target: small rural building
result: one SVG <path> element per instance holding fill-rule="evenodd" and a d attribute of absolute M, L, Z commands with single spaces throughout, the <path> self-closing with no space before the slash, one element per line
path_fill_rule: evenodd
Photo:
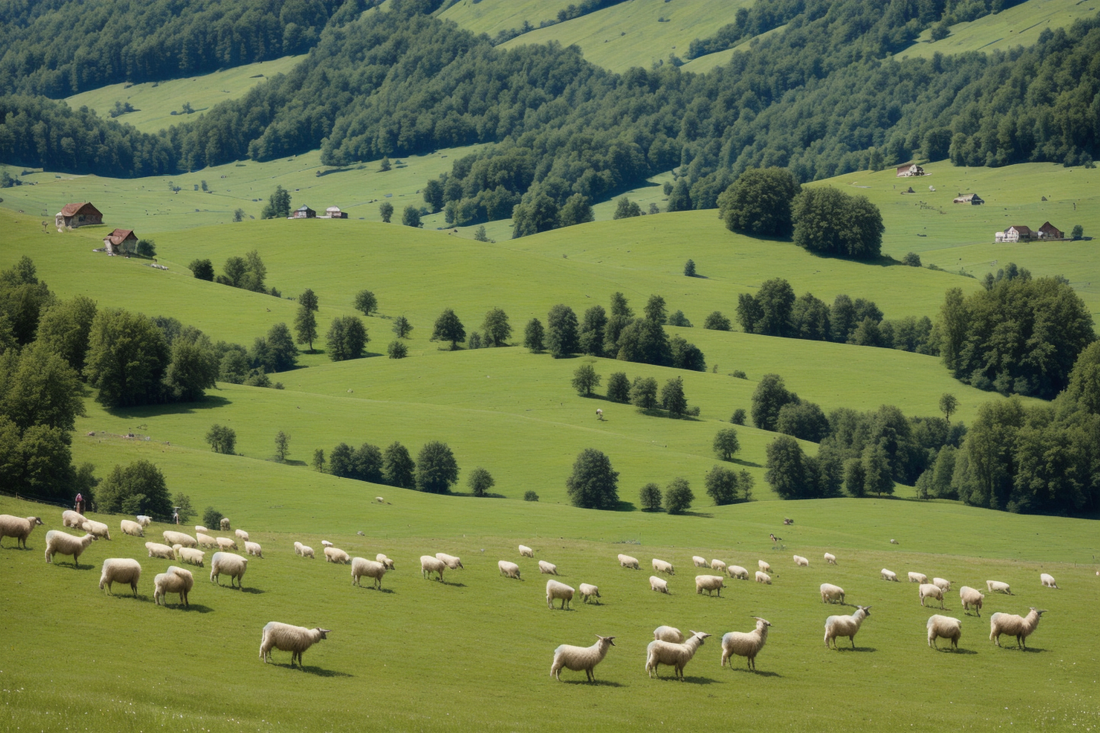
<path fill-rule="evenodd" d="M 66 227 L 75 228 L 86 225 L 102 225 L 102 213 L 89 202 L 68 203 L 55 216 L 55 224 L 59 230 Z"/>
<path fill-rule="evenodd" d="M 996 232 L 995 239 L 996 242 L 1012 242 L 1029 241 L 1035 238 L 1033 233 L 1028 226 L 1021 225 L 1008 227 L 1002 232 Z"/>
<path fill-rule="evenodd" d="M 307 206 L 305 204 L 292 213 L 290 218 L 295 219 L 301 219 L 316 218 L 316 212 Z"/>
<path fill-rule="evenodd" d="M 342 212 L 337 206 L 331 206 L 326 209 L 326 218 L 333 219 L 345 219 L 349 217 L 346 212 Z"/>
<path fill-rule="evenodd" d="M 102 241 L 108 253 L 113 254 L 131 254 L 136 252 L 138 239 L 132 230 L 116 229 Z"/>
<path fill-rule="evenodd" d="M 986 203 L 979 196 L 978 194 L 969 194 L 961 195 L 952 200 L 954 204 L 963 204 L 980 205 Z"/>
<path fill-rule="evenodd" d="M 896 170 L 896 177 L 913 177 L 927 175 L 921 166 L 913 163 L 909 163 L 901 166 L 898 166 Z"/>
<path fill-rule="evenodd" d="M 1063 232 L 1047 221 L 1039 229 L 1037 235 L 1039 239 L 1054 240 L 1060 240 L 1065 238 Z"/>

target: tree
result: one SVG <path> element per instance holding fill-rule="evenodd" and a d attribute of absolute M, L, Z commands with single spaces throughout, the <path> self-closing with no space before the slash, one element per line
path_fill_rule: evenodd
<path fill-rule="evenodd" d="M 760 305 L 754 296 L 748 293 L 741 293 L 738 297 L 738 305 L 736 309 L 737 317 L 742 329 L 746 333 L 758 333 L 757 328 L 757 323 L 763 320 L 763 312 Z"/>
<path fill-rule="evenodd" d="M 384 156 L 381 160 L 380 165 L 379 172 L 389 172 L 392 168 L 391 162 L 388 156 Z"/>
<path fill-rule="evenodd" d="M 654 294 L 649 297 L 643 311 L 646 320 L 662 325 L 667 322 L 667 311 L 664 299 L 659 295 Z"/>
<path fill-rule="evenodd" d="M 299 306 L 295 320 L 296 340 L 298 344 L 308 343 L 309 352 L 314 353 L 313 342 L 318 337 L 316 315 L 319 308 L 318 298 L 311 289 L 307 289 L 298 297 Z"/>
<path fill-rule="evenodd" d="M 636 377 L 630 389 L 630 400 L 633 405 L 642 410 L 651 410 L 657 406 L 657 396 L 658 388 L 657 379 L 650 377 L 651 378 Z"/>
<path fill-rule="evenodd" d="M 853 497 L 858 498 L 865 496 L 866 492 L 866 478 L 863 461 L 858 457 L 854 457 L 847 460 L 844 465 L 844 486 L 849 495 Z"/>
<path fill-rule="evenodd" d="M 703 326 L 704 329 L 712 330 L 727 331 L 731 331 L 731 320 L 725 317 L 718 311 L 714 311 L 706 317 Z"/>
<path fill-rule="evenodd" d="M 637 217 L 642 215 L 641 209 L 638 203 L 630 201 L 625 195 L 616 201 L 616 208 L 613 215 L 613 219 L 617 220 L 627 218 Z"/>
<path fill-rule="evenodd" d="M 692 326 L 690 321 L 681 310 L 678 310 L 668 317 L 668 325 L 678 327 L 691 328 Z"/>
<path fill-rule="evenodd" d="M 76 371 L 46 344 L 37 342 L 27 347 L 20 355 L 13 349 L 0 357 L 0 415 L 6 415 L 22 432 L 35 425 L 42 425 L 68 432 L 75 428 L 75 417 L 86 415 L 82 397 L 82 388 Z"/>
<path fill-rule="evenodd" d="M 373 292 L 368 290 L 362 290 L 357 293 L 354 302 L 354 307 L 366 316 L 370 316 L 378 308 L 377 300 Z"/>
<path fill-rule="evenodd" d="M 181 492 L 177 492 L 172 499 L 173 506 L 175 507 L 178 519 L 181 524 L 189 524 L 195 512 L 189 496 Z"/>
<path fill-rule="evenodd" d="M 1071 236 L 1072 240 L 1077 241 L 1081 240 L 1084 236 L 1083 231 L 1083 227 L 1079 224 L 1074 226 L 1071 232 Z"/>
<path fill-rule="evenodd" d="M 192 402 L 200 400 L 204 397 L 205 389 L 214 387 L 219 374 L 219 358 L 209 339 L 195 328 L 172 341 L 169 363 L 163 381 L 166 396 L 175 401 Z"/>
<path fill-rule="evenodd" d="M 809 250 L 823 254 L 864 260 L 875 259 L 880 255 L 882 235 L 884 228 L 879 210 L 864 196 L 850 196 L 839 190 L 831 187 L 804 189 L 795 199 L 793 205 L 794 243 Z"/>
<path fill-rule="evenodd" d="M 413 329 L 413 328 L 407 318 L 403 314 L 394 319 L 394 322 L 392 328 L 394 334 L 399 338 L 407 338 Z"/>
<path fill-rule="evenodd" d="M 442 185 L 438 179 L 431 179 L 425 185 L 422 192 L 425 203 L 429 206 L 432 213 L 437 213 L 444 207 L 444 190 Z"/>
<path fill-rule="evenodd" d="M 466 333 L 462 323 L 452 309 L 446 308 L 436 320 L 430 341 L 450 341 L 450 350 L 457 350 L 457 344 L 466 340 Z"/>
<path fill-rule="evenodd" d="M 688 259 L 684 267 L 684 275 L 688 277 L 696 277 L 696 269 L 694 261 L 692 259 Z"/>
<path fill-rule="evenodd" d="M 780 409 L 786 404 L 799 402 L 798 396 L 786 389 L 782 377 L 776 374 L 766 374 L 761 379 L 753 393 L 751 412 L 754 425 L 758 428 L 764 430 L 775 431 L 777 427 Z"/>
<path fill-rule="evenodd" d="M 535 491 L 531 490 L 527 490 L 524 494 L 524 501 L 535 502 L 539 501 L 539 496 Z"/>
<path fill-rule="evenodd" d="M 490 473 L 485 468 L 477 467 L 470 474 L 468 478 L 467 484 L 474 496 L 479 497 L 483 497 L 487 495 L 490 489 L 494 487 L 495 482 Z"/>
<path fill-rule="evenodd" d="M 404 208 L 402 219 L 402 224 L 406 226 L 417 228 L 423 227 L 420 210 L 417 207 L 409 205 Z"/>
<path fill-rule="evenodd" d="M 170 354 L 167 342 L 161 330 L 148 317 L 118 309 L 104 309 L 97 313 L 92 323 L 84 373 L 89 385 L 98 389 L 97 401 L 109 408 L 125 407 L 155 403 L 161 400 L 163 392 L 162 381 L 168 366 Z"/>
<path fill-rule="evenodd" d="M 124 514 L 145 514 L 167 518 L 172 515 L 172 504 L 163 473 L 151 462 L 141 459 L 125 467 L 117 464 L 97 489 L 97 502 L 99 511 L 107 513 Z"/>
<path fill-rule="evenodd" d="M 672 355 L 670 342 L 661 324 L 654 320 L 644 318 L 635 320 L 626 325 L 618 335 L 617 358 L 621 360 L 664 366 L 672 365 Z M 610 335 L 611 327 L 609 323 L 608 334 Z"/>
<path fill-rule="evenodd" d="M 686 397 L 683 388 L 683 381 L 681 377 L 675 377 L 667 381 L 662 387 L 660 393 L 660 406 L 669 412 L 670 417 L 679 417 L 685 413 L 688 406 Z"/>
<path fill-rule="evenodd" d="M 793 336 L 792 315 L 793 307 L 796 299 L 793 289 L 787 280 L 780 278 L 773 278 L 763 283 L 756 294 L 755 299 L 759 307 L 759 316 L 752 328 L 752 333 L 784 337 Z"/>
<path fill-rule="evenodd" d="M 315 449 L 311 463 L 312 467 L 318 472 L 324 472 L 326 463 L 325 454 L 324 450 L 320 448 Z"/>
<path fill-rule="evenodd" d="M 1077 404 L 1084 410 L 1095 415 L 1100 415 L 1100 341 L 1095 341 L 1080 352 L 1070 373 L 1069 380 L 1066 390 L 1066 400 Z"/>
<path fill-rule="evenodd" d="M 512 332 L 506 313 L 501 308 L 494 308 L 487 311 L 482 327 L 486 345 L 494 347 L 506 346 Z"/>
<path fill-rule="evenodd" d="M 379 206 L 379 212 L 382 219 L 383 223 L 391 223 L 391 220 L 394 209 L 393 205 L 387 201 L 382 201 Z"/>
<path fill-rule="evenodd" d="M 234 212 L 233 222 L 238 223 L 243 221 L 247 213 L 241 208 L 237 208 Z"/>
<path fill-rule="evenodd" d="M 669 514 L 681 514 L 690 508 L 694 500 L 694 496 L 688 481 L 681 476 L 672 480 L 666 488 L 664 493 L 664 497 L 666 510 Z"/>
<path fill-rule="evenodd" d="M 939 409 L 944 415 L 945 419 L 949 424 L 951 415 L 957 411 L 958 405 L 958 400 L 953 394 L 947 393 L 943 393 L 939 401 Z"/>
<path fill-rule="evenodd" d="M 534 353 L 540 353 L 544 348 L 544 330 L 542 324 L 537 318 L 533 318 L 525 327 L 524 346 Z"/>
<path fill-rule="evenodd" d="M 210 281 L 214 281 L 214 268 L 211 259 L 194 259 L 188 267 L 192 272 L 194 277 L 201 280 Z"/>
<path fill-rule="evenodd" d="M 743 408 L 738 408 L 732 414 L 730 422 L 736 425 L 744 425 L 746 417 L 746 412 Z"/>
<path fill-rule="evenodd" d="M 573 505 L 581 508 L 604 509 L 615 509 L 618 503 L 617 485 L 618 473 L 613 470 L 609 458 L 597 449 L 585 449 L 578 456 L 574 464 L 573 470 L 566 482 L 567 490 Z"/>
<path fill-rule="evenodd" d="M 278 462 L 285 462 L 287 456 L 289 452 L 290 435 L 281 430 L 276 433 L 275 440 L 275 457 Z"/>
<path fill-rule="evenodd" d="M 686 179 L 680 178 L 675 184 L 668 198 L 667 208 L 667 212 L 688 211 L 693 208 L 688 183 Z"/>
<path fill-rule="evenodd" d="M 588 198 L 578 193 L 570 196 L 562 206 L 559 212 L 559 227 L 566 227 L 594 221 L 594 214 Z"/>
<path fill-rule="evenodd" d="M 329 472 L 334 476 L 345 478 L 351 478 L 355 470 L 354 449 L 346 443 L 341 442 L 332 449 L 329 455 Z"/>
<path fill-rule="evenodd" d="M 459 469 L 451 449 L 444 443 L 437 441 L 431 441 L 423 446 L 417 458 L 415 473 L 415 484 L 417 489 L 423 492 L 442 494 L 449 492 L 450 486 L 457 482 Z"/>
<path fill-rule="evenodd" d="M 777 432 L 787 434 L 802 440 L 819 443 L 829 434 L 830 427 L 826 416 L 817 404 L 805 401 L 787 403 L 780 408 L 775 428 Z"/>
<path fill-rule="evenodd" d="M 738 476 L 733 470 L 716 465 L 708 473 L 705 478 L 706 492 L 712 499 L 717 506 L 727 505 L 735 502 L 737 498 Z"/>
<path fill-rule="evenodd" d="M 140 256 L 150 258 L 156 258 L 156 249 L 155 240 L 142 238 L 138 240 L 136 247 L 136 253 Z"/>
<path fill-rule="evenodd" d="M 614 372 L 609 377 L 607 388 L 607 398 L 612 401 L 622 403 L 626 403 L 630 401 L 630 391 L 631 385 L 625 372 Z"/>
<path fill-rule="evenodd" d="M 551 308 L 548 314 L 547 333 L 547 346 L 553 358 L 560 358 L 579 351 L 578 324 L 576 316 L 572 309 L 565 305 L 559 304 Z"/>
<path fill-rule="evenodd" d="M 408 351 L 407 345 L 403 342 L 394 340 L 387 347 L 387 356 L 391 359 L 402 359 L 407 357 Z"/>
<path fill-rule="evenodd" d="M 292 369 L 296 364 L 298 351 L 295 345 L 289 329 L 285 323 L 276 323 L 269 329 L 266 339 L 268 361 L 264 365 L 265 370 L 273 373 Z"/>
<path fill-rule="evenodd" d="M 203 526 L 210 528 L 219 528 L 221 520 L 224 515 L 211 506 L 208 506 L 203 513 Z"/>
<path fill-rule="evenodd" d="M 480 242 L 486 242 L 486 243 L 490 241 L 486 230 L 484 225 L 480 225 L 474 232 L 474 240 Z"/>
<path fill-rule="evenodd" d="M 605 334 L 607 323 L 607 316 L 602 306 L 595 305 L 586 310 L 580 327 L 579 340 L 579 345 L 582 352 L 594 356 L 603 356 Z"/>
<path fill-rule="evenodd" d="M 368 443 L 364 443 L 353 452 L 351 462 L 351 477 L 358 480 L 374 483 L 383 483 L 383 456 L 381 451 L 378 447 Z"/>
<path fill-rule="evenodd" d="M 746 470 L 742 469 L 738 475 L 738 485 L 744 500 L 751 501 L 754 484 L 754 480 L 751 474 Z"/>
<path fill-rule="evenodd" d="M 327 352 L 330 359 L 334 361 L 357 359 L 363 356 L 365 346 L 369 341 L 369 337 L 361 319 L 355 316 L 339 316 L 333 320 L 327 335 Z"/>
<path fill-rule="evenodd" d="M 554 229 L 559 223 L 560 210 L 556 201 L 541 190 L 533 194 L 529 192 L 520 203 L 515 206 L 512 213 L 513 225 L 513 238 L 518 238 Z"/>
<path fill-rule="evenodd" d="M 728 461 L 732 460 L 734 455 L 740 448 L 739 441 L 736 430 L 732 428 L 722 428 L 716 434 L 713 443 L 713 448 L 714 452 L 720 455 L 724 460 Z"/>
<path fill-rule="evenodd" d="M 916 252 L 908 252 L 902 259 L 903 264 L 913 267 L 922 267 L 921 257 Z"/>
<path fill-rule="evenodd" d="M 661 510 L 663 503 L 662 492 L 657 484 L 652 482 L 644 485 L 639 492 L 639 501 L 643 510 L 652 512 Z"/>
<path fill-rule="evenodd" d="M 814 477 L 807 475 L 805 457 L 799 444 L 794 438 L 787 436 L 778 436 L 766 449 L 767 458 L 765 478 L 781 499 L 793 499 L 808 498 L 807 488 L 811 486 Z"/>
<path fill-rule="evenodd" d="M 263 208 L 261 214 L 261 219 L 284 218 L 289 217 L 291 208 L 291 195 L 280 184 L 271 195 L 267 203 Z"/>
<path fill-rule="evenodd" d="M 701 350 L 693 344 L 688 342 L 682 337 L 678 335 L 669 340 L 670 365 L 675 368 L 696 371 L 706 371 L 705 356 Z"/>
<path fill-rule="evenodd" d="M 206 434 L 205 439 L 214 452 L 224 454 L 232 455 L 234 452 L 236 437 L 235 431 L 227 426 L 222 426 L 215 423 Z"/>
<path fill-rule="evenodd" d="M 762 236 L 787 237 L 793 232 L 792 213 L 792 202 L 801 191 L 800 185 L 789 170 L 778 168 L 748 169 L 718 197 L 719 215 L 730 230 Z"/>
<path fill-rule="evenodd" d="M 866 491 L 880 495 L 884 493 L 893 495 L 894 489 L 894 483 L 886 453 L 882 446 L 877 444 L 870 444 L 865 447 L 861 459 Z"/>
<path fill-rule="evenodd" d="M 402 488 L 413 488 L 415 484 L 415 474 L 416 466 L 407 449 L 400 443 L 395 441 L 383 451 L 383 460 L 382 469 L 383 479 L 386 484 Z"/>
<path fill-rule="evenodd" d="M 797 338 L 827 341 L 831 334 L 830 311 L 828 306 L 821 300 L 815 297 L 810 293 L 806 293 L 796 299 L 791 310 L 790 320 L 792 329 L 790 336 Z"/>
<path fill-rule="evenodd" d="M 24 255 L 16 265 L 0 274 L 0 314 L 6 315 L 11 327 L 12 334 L 19 345 L 27 345 L 34 340 L 41 315 L 54 301 L 55 297 L 44 283 L 38 280 L 35 267 L 30 258 Z"/>
<path fill-rule="evenodd" d="M 593 365 L 588 362 L 579 366 L 575 372 L 571 383 L 574 389 L 582 396 L 591 396 L 593 389 L 599 386 L 601 382 L 601 378 L 596 372 Z"/>

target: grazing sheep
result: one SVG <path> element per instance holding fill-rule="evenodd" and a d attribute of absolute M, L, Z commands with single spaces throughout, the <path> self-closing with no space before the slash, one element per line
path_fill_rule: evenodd
<path fill-rule="evenodd" d="M 185 547 L 195 547 L 199 544 L 196 539 L 185 533 L 170 530 L 166 530 L 162 534 L 165 544 L 171 546 L 179 544 Z"/>
<path fill-rule="evenodd" d="M 696 577 L 696 593 L 701 595 L 704 590 L 710 595 L 712 595 L 715 590 L 720 598 L 720 592 L 724 585 L 724 580 L 723 576 L 709 575 L 700 575 Z"/>
<path fill-rule="evenodd" d="M 714 570 L 719 570 L 724 573 L 726 572 L 727 566 L 725 562 L 717 559 L 713 559 L 710 564 L 710 568 Z"/>
<path fill-rule="evenodd" d="M 381 582 L 386 572 L 386 566 L 379 562 L 366 559 L 359 557 L 352 558 L 351 569 L 352 581 L 354 585 L 361 586 L 360 579 L 363 575 L 374 580 L 373 586 L 377 589 L 381 589 Z"/>
<path fill-rule="evenodd" d="M 436 558 L 446 564 L 449 569 L 453 570 L 460 569 L 464 569 L 462 564 L 460 558 L 443 553 L 437 553 Z"/>
<path fill-rule="evenodd" d="M 854 637 L 858 632 L 863 621 L 869 614 L 870 606 L 857 606 L 856 612 L 848 616 L 830 616 L 826 619 L 824 640 L 827 648 L 832 644 L 832 648 L 837 648 L 835 639 L 840 636 L 845 636 L 850 638 L 854 650 Z"/>
<path fill-rule="evenodd" d="M 941 578 L 936 577 L 931 582 L 945 592 L 951 589 L 951 581 Z"/>
<path fill-rule="evenodd" d="M 425 579 L 432 573 L 437 573 L 439 582 L 443 582 L 443 573 L 447 566 L 444 562 L 435 557 L 434 556 L 421 556 L 420 560 L 422 569 L 422 575 Z"/>
<path fill-rule="evenodd" d="M 650 677 L 657 673 L 660 663 L 675 667 L 675 676 L 683 682 L 683 668 L 693 657 L 696 651 L 710 635 L 702 632 L 690 631 L 691 636 L 683 643 L 674 643 L 656 640 L 649 643 L 647 650 L 647 658 L 645 668 Z"/>
<path fill-rule="evenodd" d="M 936 638 L 946 638 L 951 640 L 952 647 L 958 649 L 958 641 L 961 636 L 961 620 L 937 614 L 930 617 L 927 622 L 928 645 L 933 648 L 938 649 Z"/>
<path fill-rule="evenodd" d="M 331 542 L 326 540 L 322 540 L 322 546 L 325 547 L 332 547 L 335 545 Z"/>
<path fill-rule="evenodd" d="M 139 561 L 128 558 L 109 558 L 104 560 L 99 587 L 103 591 L 105 584 L 107 592 L 111 594 L 113 582 L 130 585 L 135 597 L 141 573 L 141 567 Z"/>
<path fill-rule="evenodd" d="M 897 540 L 895 539 L 890 539 L 890 544 L 899 544 Z"/>
<path fill-rule="evenodd" d="M 976 611 L 977 615 L 980 619 L 980 612 L 983 604 L 984 596 L 980 591 L 963 585 L 960 589 L 960 598 L 965 611 L 969 611 L 972 606 Z"/>
<path fill-rule="evenodd" d="M 771 574 L 770 564 L 763 560 L 758 560 L 758 569 L 763 572 Z"/>
<path fill-rule="evenodd" d="M 175 560 L 176 556 L 174 548 L 166 545 L 149 541 L 144 544 L 148 552 L 148 557 L 153 558 L 155 557 L 170 560 Z M 181 547 L 181 545 L 176 545 Z"/>
<path fill-rule="evenodd" d="M 188 595 L 194 584 L 194 578 L 190 571 L 174 566 L 170 566 L 165 573 L 156 575 L 154 579 L 154 600 L 157 605 L 166 605 L 165 593 L 178 593 L 180 597 L 180 603 L 185 607 L 189 607 Z"/>
<path fill-rule="evenodd" d="M 820 587 L 821 598 L 823 603 L 844 603 L 845 596 L 845 592 L 842 587 L 827 583 L 822 583 Z"/>
<path fill-rule="evenodd" d="M 312 548 L 297 541 L 294 544 L 295 554 L 304 557 L 314 558 L 315 556 Z"/>
<path fill-rule="evenodd" d="M 709 567 L 707 561 L 703 557 L 699 556 L 693 556 L 692 559 L 695 567 Z"/>
<path fill-rule="evenodd" d="M 533 552 L 532 548 L 521 544 L 518 549 L 521 556 L 533 558 Z"/>
<path fill-rule="evenodd" d="M 588 603 L 590 598 L 601 598 L 598 587 L 594 585 L 585 583 L 580 583 L 578 588 L 584 603 Z"/>
<path fill-rule="evenodd" d="M 754 617 L 757 623 L 754 632 L 728 632 L 722 636 L 722 647 L 721 666 L 725 666 L 730 657 L 734 655 L 747 657 L 747 665 L 748 669 L 755 672 L 755 658 L 766 643 L 770 622 L 762 618 Z"/>
<path fill-rule="evenodd" d="M 1056 589 L 1058 588 L 1054 578 L 1049 574 L 1043 572 L 1040 576 L 1041 582 L 1043 586 Z"/>
<path fill-rule="evenodd" d="M 259 656 L 267 664 L 270 658 L 270 652 L 272 648 L 292 652 L 291 666 L 292 668 L 296 657 L 300 667 L 303 667 L 302 654 L 320 640 L 327 639 L 327 635 L 332 630 L 317 628 L 310 629 L 272 621 L 263 627 Z"/>
<path fill-rule="evenodd" d="M 671 575 L 675 575 L 674 567 L 671 563 L 654 558 L 652 561 L 653 570 L 656 572 L 662 572 Z"/>
<path fill-rule="evenodd" d="M 660 592 L 666 594 L 670 594 L 666 580 L 655 576 L 650 576 L 649 580 L 650 586 L 652 591 Z"/>
<path fill-rule="evenodd" d="M 81 513 L 71 510 L 67 510 L 62 513 L 63 527 L 80 528 L 85 520 L 85 518 Z"/>
<path fill-rule="evenodd" d="M 521 579 L 519 566 L 515 563 L 502 560 L 498 562 L 498 567 L 500 574 L 515 579 Z"/>
<path fill-rule="evenodd" d="M 177 560 L 201 567 L 204 567 L 204 562 L 205 552 L 194 548 L 185 548 L 180 545 L 176 545 L 172 548 L 175 552 Z"/>
<path fill-rule="evenodd" d="M 640 569 L 639 562 L 637 559 L 631 556 L 623 554 L 618 554 L 618 559 L 621 567 L 626 568 L 631 568 L 636 570 Z"/>
<path fill-rule="evenodd" d="M 376 496 L 375 498 L 376 502 L 380 504 L 384 504 L 385 502 L 384 498 L 380 496 Z"/>
<path fill-rule="evenodd" d="M 729 565 L 727 568 L 728 577 L 747 580 L 749 576 L 746 568 L 736 565 Z"/>
<path fill-rule="evenodd" d="M 943 590 L 935 584 L 929 584 L 925 583 L 920 585 L 918 590 L 921 604 L 923 608 L 925 598 L 930 597 L 938 599 L 941 605 L 941 609 L 944 609 L 943 600 Z"/>
<path fill-rule="evenodd" d="M 793 555 L 794 563 L 795 561 L 796 566 L 803 567 L 809 567 L 809 563 L 808 559 L 802 556 L 797 555 Z"/>
<path fill-rule="evenodd" d="M 1041 616 L 1047 610 L 1041 610 L 1031 607 L 1029 613 L 1025 618 L 1015 614 L 995 613 L 990 616 L 991 631 L 990 639 L 1000 648 L 999 637 L 1003 634 L 1016 637 L 1018 642 L 1017 649 L 1026 650 L 1025 639 L 1034 631 L 1038 624 Z"/>
<path fill-rule="evenodd" d="M 555 565 L 546 561 L 540 560 L 538 564 L 541 574 L 545 574 L 558 575 L 557 569 Z"/>
<path fill-rule="evenodd" d="M 546 596 L 548 608 L 553 609 L 553 602 L 556 598 L 561 600 L 561 608 L 563 611 L 571 601 L 575 592 L 574 588 L 552 579 L 547 581 L 546 590 Z"/>
<path fill-rule="evenodd" d="M 200 525 L 194 525 L 194 529 L 197 534 L 202 533 L 208 533 L 211 531 L 204 526 Z"/>
<path fill-rule="evenodd" d="M 393 560 L 389 558 L 383 553 L 376 553 L 376 561 L 381 563 L 385 566 L 387 570 L 395 570 L 395 565 Z"/>
<path fill-rule="evenodd" d="M 249 555 L 255 556 L 263 559 L 261 544 L 255 542 L 245 541 L 245 545 L 246 553 Z"/>
<path fill-rule="evenodd" d="M 221 517 L 219 524 L 220 531 L 231 531 L 230 521 L 228 517 Z"/>
<path fill-rule="evenodd" d="M 581 647 L 569 645 L 561 645 L 555 648 L 550 675 L 560 681 L 560 670 L 564 667 L 573 671 L 585 671 L 587 680 L 595 682 L 594 667 L 602 661 L 608 650 L 609 646 L 615 646 L 613 642 L 614 637 L 605 637 L 596 635 L 598 640 L 595 644 L 589 647 Z"/>
<path fill-rule="evenodd" d="M 827 564 L 835 565 L 837 564 L 835 555 L 827 552 L 824 554 L 824 558 Z"/>
<path fill-rule="evenodd" d="M 755 576 L 756 582 L 770 585 L 772 582 L 771 577 L 767 573 L 760 571 L 756 571 Z"/>
<path fill-rule="evenodd" d="M 99 538 L 111 540 L 108 524 L 92 520 L 84 519 L 86 520 L 79 526 L 84 532 L 92 534 Z"/>
<path fill-rule="evenodd" d="M 39 518 L 34 516 L 23 518 L 5 514 L 0 514 L 0 541 L 6 536 L 16 538 L 17 542 L 17 546 L 26 549 L 26 540 L 34 529 L 35 527 L 43 524 Z"/>
<path fill-rule="evenodd" d="M 674 627 L 663 625 L 658 627 L 654 631 L 654 640 L 663 641 L 674 643 L 683 643 L 685 638 L 681 631 Z"/>
<path fill-rule="evenodd" d="M 234 539 L 227 537 L 217 537 L 216 539 L 219 550 L 231 550 L 238 551 L 238 545 Z"/>
<path fill-rule="evenodd" d="M 216 552 L 212 557 L 212 568 L 210 576 L 211 583 L 216 581 L 220 587 L 220 574 L 230 575 L 232 589 L 235 579 L 238 588 L 243 589 L 243 576 L 247 569 L 248 560 L 238 555 L 224 552 Z"/>
<path fill-rule="evenodd" d="M 214 537 L 210 535 L 201 533 L 197 533 L 196 538 L 198 545 L 202 547 L 217 548 L 218 546 L 218 540 Z"/>
<path fill-rule="evenodd" d="M 908 579 L 910 583 L 914 582 L 922 584 L 928 583 L 928 579 L 926 575 L 922 573 L 909 571 L 908 574 Z"/>
<path fill-rule="evenodd" d="M 144 537 L 143 529 L 141 525 L 134 521 L 123 519 L 120 524 L 122 532 L 127 535 L 139 537 Z"/>
<path fill-rule="evenodd" d="M 895 582 L 899 582 L 896 573 L 893 571 L 883 568 L 881 571 L 882 580 Z"/>
<path fill-rule="evenodd" d="M 1003 582 L 991 580 L 987 580 L 987 588 L 990 593 L 999 592 L 1010 595 L 1012 594 L 1009 584 Z"/>
<path fill-rule="evenodd" d="M 241 529 L 236 529 L 235 532 L 236 537 L 243 541 L 248 541 L 250 538 L 249 533 Z"/>
<path fill-rule="evenodd" d="M 335 547 L 324 547 L 324 554 L 327 562 L 339 564 L 346 564 L 350 563 L 350 557 L 346 551 Z"/>
<path fill-rule="evenodd" d="M 136 519 L 140 525 L 144 528 L 149 527 L 152 522 L 152 518 L 147 515 L 136 515 Z"/>
<path fill-rule="evenodd" d="M 93 534 L 86 534 L 79 538 L 57 530 L 49 530 L 46 535 L 46 541 L 45 558 L 47 563 L 52 563 L 52 558 L 55 553 L 74 556 L 74 567 L 79 567 L 79 557 L 87 548 L 89 544 L 97 539 Z"/>

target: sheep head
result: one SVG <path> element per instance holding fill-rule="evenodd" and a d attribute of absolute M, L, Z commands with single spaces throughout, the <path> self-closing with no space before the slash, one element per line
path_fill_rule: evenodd
<path fill-rule="evenodd" d="M 35 526 L 39 526 L 43 524 L 43 523 L 39 517 L 31 517 L 28 519 L 32 520 L 32 524 Z"/>
<path fill-rule="evenodd" d="M 320 636 L 320 639 L 327 639 L 327 634 L 332 632 L 330 631 L 332 630 L 317 628 L 315 630 L 319 632 Z"/>
<path fill-rule="evenodd" d="M 757 617 L 752 617 L 757 621 L 759 625 L 766 627 L 770 627 L 771 623 L 763 618 Z"/>
<path fill-rule="evenodd" d="M 596 635 L 598 639 L 602 642 L 607 642 L 608 645 L 615 646 L 612 639 L 616 638 L 612 636 L 608 637 L 604 637 L 599 635 Z"/>

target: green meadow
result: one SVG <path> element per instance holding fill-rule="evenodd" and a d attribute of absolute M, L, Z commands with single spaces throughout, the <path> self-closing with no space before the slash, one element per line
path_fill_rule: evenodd
<path fill-rule="evenodd" d="M 479 0 L 458 0 L 458 2 L 448 3 L 444 10 L 438 13 L 439 17 L 453 22 L 463 28 L 475 33 L 484 33 L 494 37 L 500 31 L 520 29 L 525 22 L 536 28 L 543 21 L 556 19 L 557 13 L 576 3 L 572 0 L 510 0 L 506 2 L 483 2 Z"/>

